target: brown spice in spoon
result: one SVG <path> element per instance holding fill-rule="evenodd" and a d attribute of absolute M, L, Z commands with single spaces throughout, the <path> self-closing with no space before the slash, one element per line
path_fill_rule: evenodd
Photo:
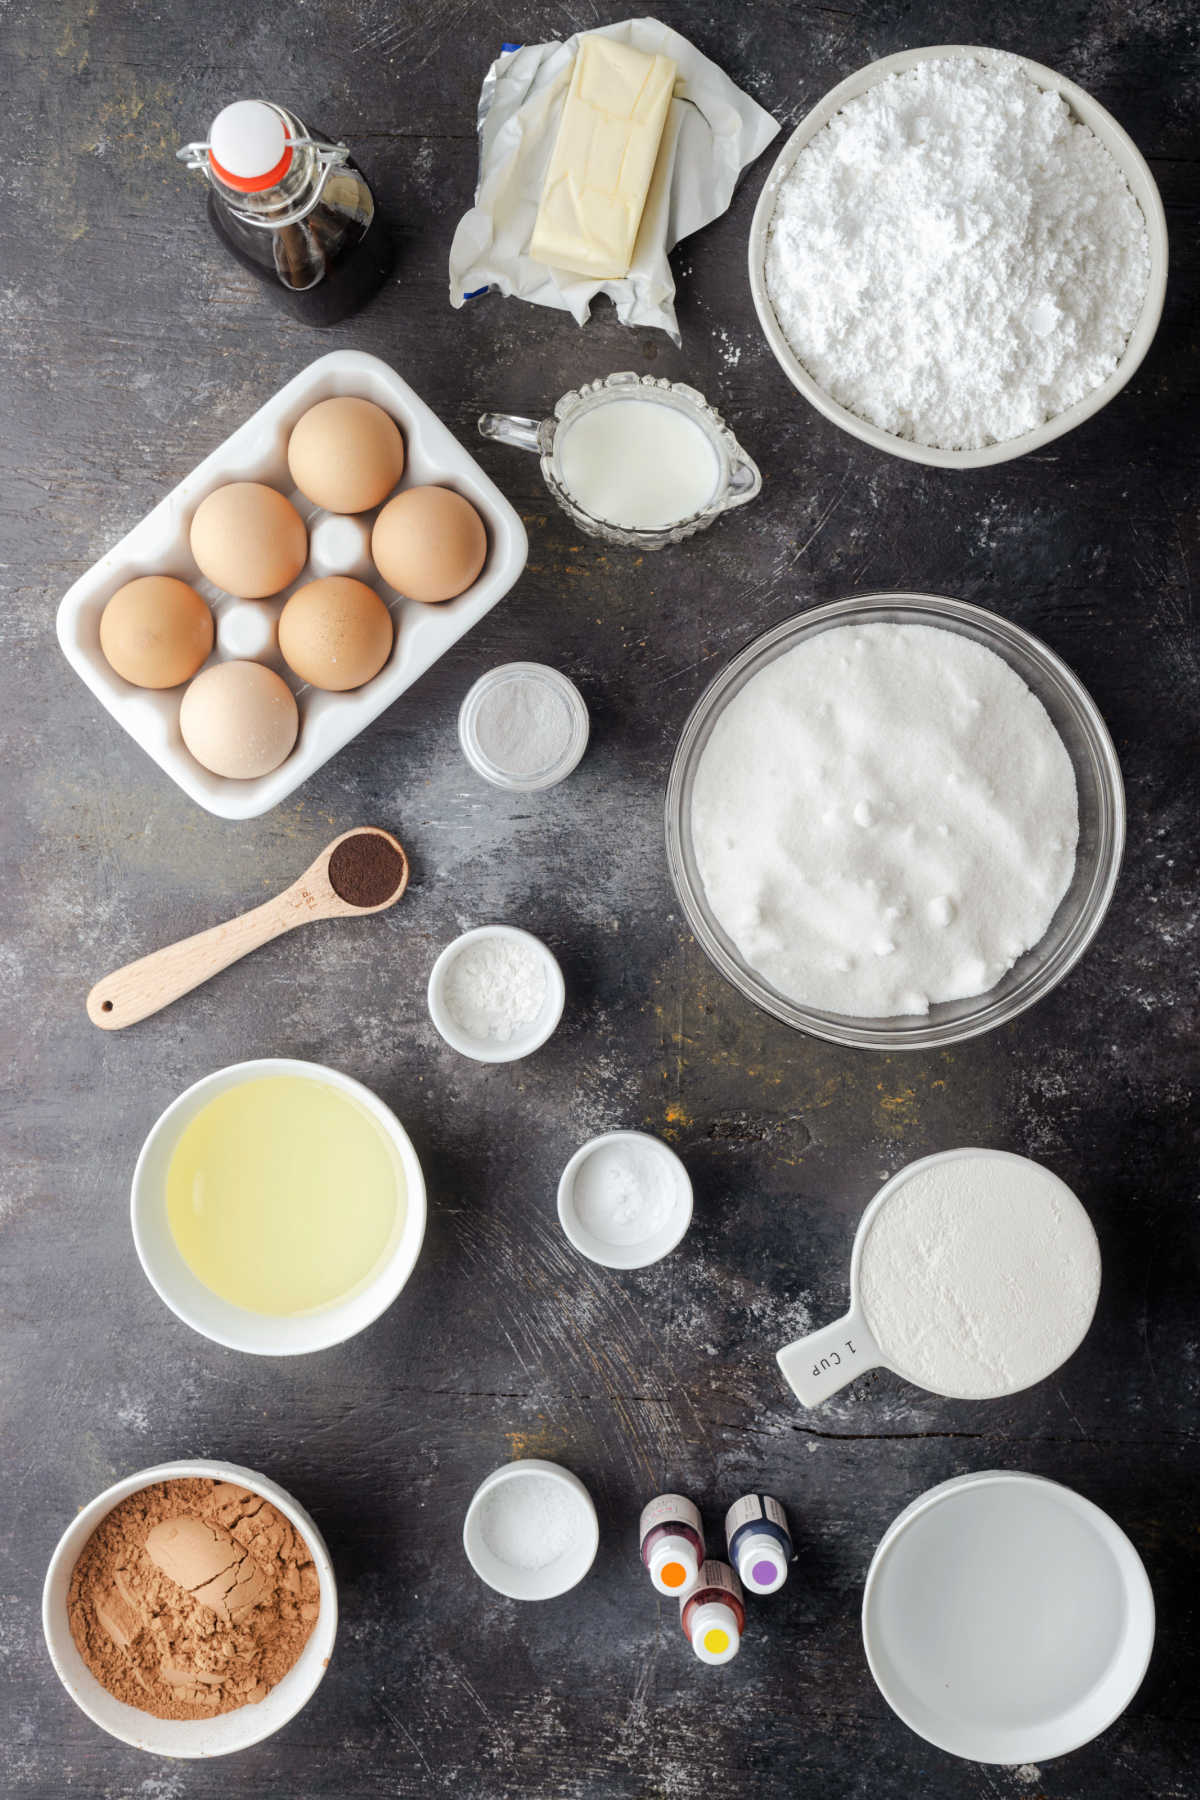
<path fill-rule="evenodd" d="M 373 832 L 359 832 L 342 840 L 331 853 L 328 868 L 330 882 L 337 895 L 349 905 L 366 908 L 380 906 L 394 894 L 403 876 L 405 862 L 387 838 Z"/>

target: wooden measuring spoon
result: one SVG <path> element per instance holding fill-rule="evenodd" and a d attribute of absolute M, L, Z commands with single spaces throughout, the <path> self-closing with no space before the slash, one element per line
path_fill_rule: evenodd
<path fill-rule="evenodd" d="M 102 1030 L 119 1030 L 155 1013 L 254 950 L 278 936 L 310 921 L 364 916 L 387 909 L 401 899 L 410 877 L 406 853 L 394 835 L 375 827 L 360 827 L 339 835 L 286 891 L 244 914 L 136 960 L 103 979 L 89 993 L 86 1004 L 89 1019 Z M 335 889 L 330 873 L 331 858 L 341 845 L 358 836 L 381 838 L 400 859 L 395 887 L 386 898 L 373 905 L 354 904 Z M 342 873 L 343 888 L 350 885 Z"/>

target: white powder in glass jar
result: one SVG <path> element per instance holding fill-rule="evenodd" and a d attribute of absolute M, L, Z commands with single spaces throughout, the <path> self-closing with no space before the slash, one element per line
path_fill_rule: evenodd
<path fill-rule="evenodd" d="M 514 663 L 497 667 L 479 678 L 466 695 L 459 716 L 459 739 L 465 755 L 478 774 L 497 787 L 534 792 L 554 786 L 574 770 L 587 747 L 589 723 L 587 707 L 575 684 L 559 671 L 544 664 Z"/>
<path fill-rule="evenodd" d="M 562 760 L 571 744 L 573 721 L 564 698 L 544 682 L 521 674 L 488 690 L 480 703 L 474 719 L 475 739 L 484 757 L 501 772 L 519 778 L 536 776 Z"/>
<path fill-rule="evenodd" d="M 1094 1229 L 1075 1195 L 1053 1173 L 1024 1158 L 967 1154 L 914 1169 L 881 1206 L 863 1241 L 859 1269 L 859 1293 L 863 1311 L 881 1349 L 898 1371 L 919 1384 L 961 1398 L 986 1398 L 1020 1390 L 1047 1376 L 1075 1350 L 1091 1323 L 1100 1286 L 1100 1257 Z"/>
<path fill-rule="evenodd" d="M 924 445 L 969 449 L 1016 437 L 1063 412 L 1102 384 L 1117 366 L 1142 307 L 1150 273 L 1148 234 L 1140 208 L 1112 154 L 1059 96 L 1037 87 L 1013 56 L 992 65 L 971 58 L 937 59 L 887 77 L 851 101 L 802 149 L 781 184 L 764 263 L 767 288 L 779 324 L 797 358 L 832 399 L 881 429 Z"/>
<path fill-rule="evenodd" d="M 691 802 L 692 836 L 699 872 L 711 910 L 747 963 L 792 1001 L 826 1011 L 875 1019 L 927 1013 L 931 1004 L 985 993 L 1044 935 L 1072 879 L 1079 828 L 1075 775 L 1069 754 L 1041 703 L 1001 657 L 958 633 L 921 625 L 874 623 L 827 629 L 781 656 L 749 680 L 720 713 L 698 761 Z"/>

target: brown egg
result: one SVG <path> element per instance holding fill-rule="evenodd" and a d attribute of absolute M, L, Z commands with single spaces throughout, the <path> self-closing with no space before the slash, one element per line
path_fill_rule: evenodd
<path fill-rule="evenodd" d="M 279 648 L 290 668 L 303 680 L 323 690 L 344 691 L 361 686 L 379 672 L 391 651 L 394 633 L 392 617 L 379 595 L 369 585 L 351 577 L 334 576 L 309 583 L 292 594 L 278 619 Z"/>
<path fill-rule="evenodd" d="M 379 513 L 372 532 L 371 553 L 380 574 L 393 588 L 412 599 L 428 604 L 452 599 L 473 584 L 487 555 L 487 538 L 482 519 L 472 504 L 453 490 L 439 486 L 419 486 L 398 493 Z"/>
<path fill-rule="evenodd" d="M 173 577 L 148 574 L 126 583 L 111 596 L 100 618 L 99 633 L 102 652 L 116 673 L 135 686 L 151 689 L 170 689 L 191 678 L 209 657 L 214 643 L 214 618 L 207 604 L 191 586 Z"/>
<path fill-rule="evenodd" d="M 376 404 L 361 398 L 345 396 L 324 400 L 308 410 L 293 428 L 288 446 L 289 469 L 296 486 L 312 502 L 333 512 L 352 514 L 368 510 L 380 504 L 398 483 L 405 464 L 404 442 L 394 420 Z"/>
<path fill-rule="evenodd" d="M 284 761 L 294 746 L 299 728 L 298 708 L 292 692 L 278 674 L 258 662 L 225 661 L 204 670 L 185 691 L 180 710 L 180 727 L 185 745 L 197 761 L 213 773 L 235 779 L 252 779 L 269 773 Z"/>
<path fill-rule="evenodd" d="M 197 508 L 190 526 L 191 551 L 203 574 L 226 592 L 247 600 L 274 596 L 298 576 L 307 558 L 307 531 L 303 520 L 289 500 L 273 488 L 256 482 L 234 482 L 213 490 Z"/>

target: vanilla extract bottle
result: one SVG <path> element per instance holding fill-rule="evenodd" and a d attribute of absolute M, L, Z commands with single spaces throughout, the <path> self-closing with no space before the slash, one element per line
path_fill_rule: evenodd
<path fill-rule="evenodd" d="M 186 166 L 203 174 L 208 184 L 207 208 L 210 225 L 227 251 L 262 283 L 267 295 L 310 325 L 327 328 L 356 313 L 380 287 L 392 265 L 392 247 L 369 186 L 346 146 L 311 136 L 301 120 L 287 109 L 262 100 L 242 100 L 225 107 L 213 121 L 207 141 L 187 144 L 175 154 Z"/>

